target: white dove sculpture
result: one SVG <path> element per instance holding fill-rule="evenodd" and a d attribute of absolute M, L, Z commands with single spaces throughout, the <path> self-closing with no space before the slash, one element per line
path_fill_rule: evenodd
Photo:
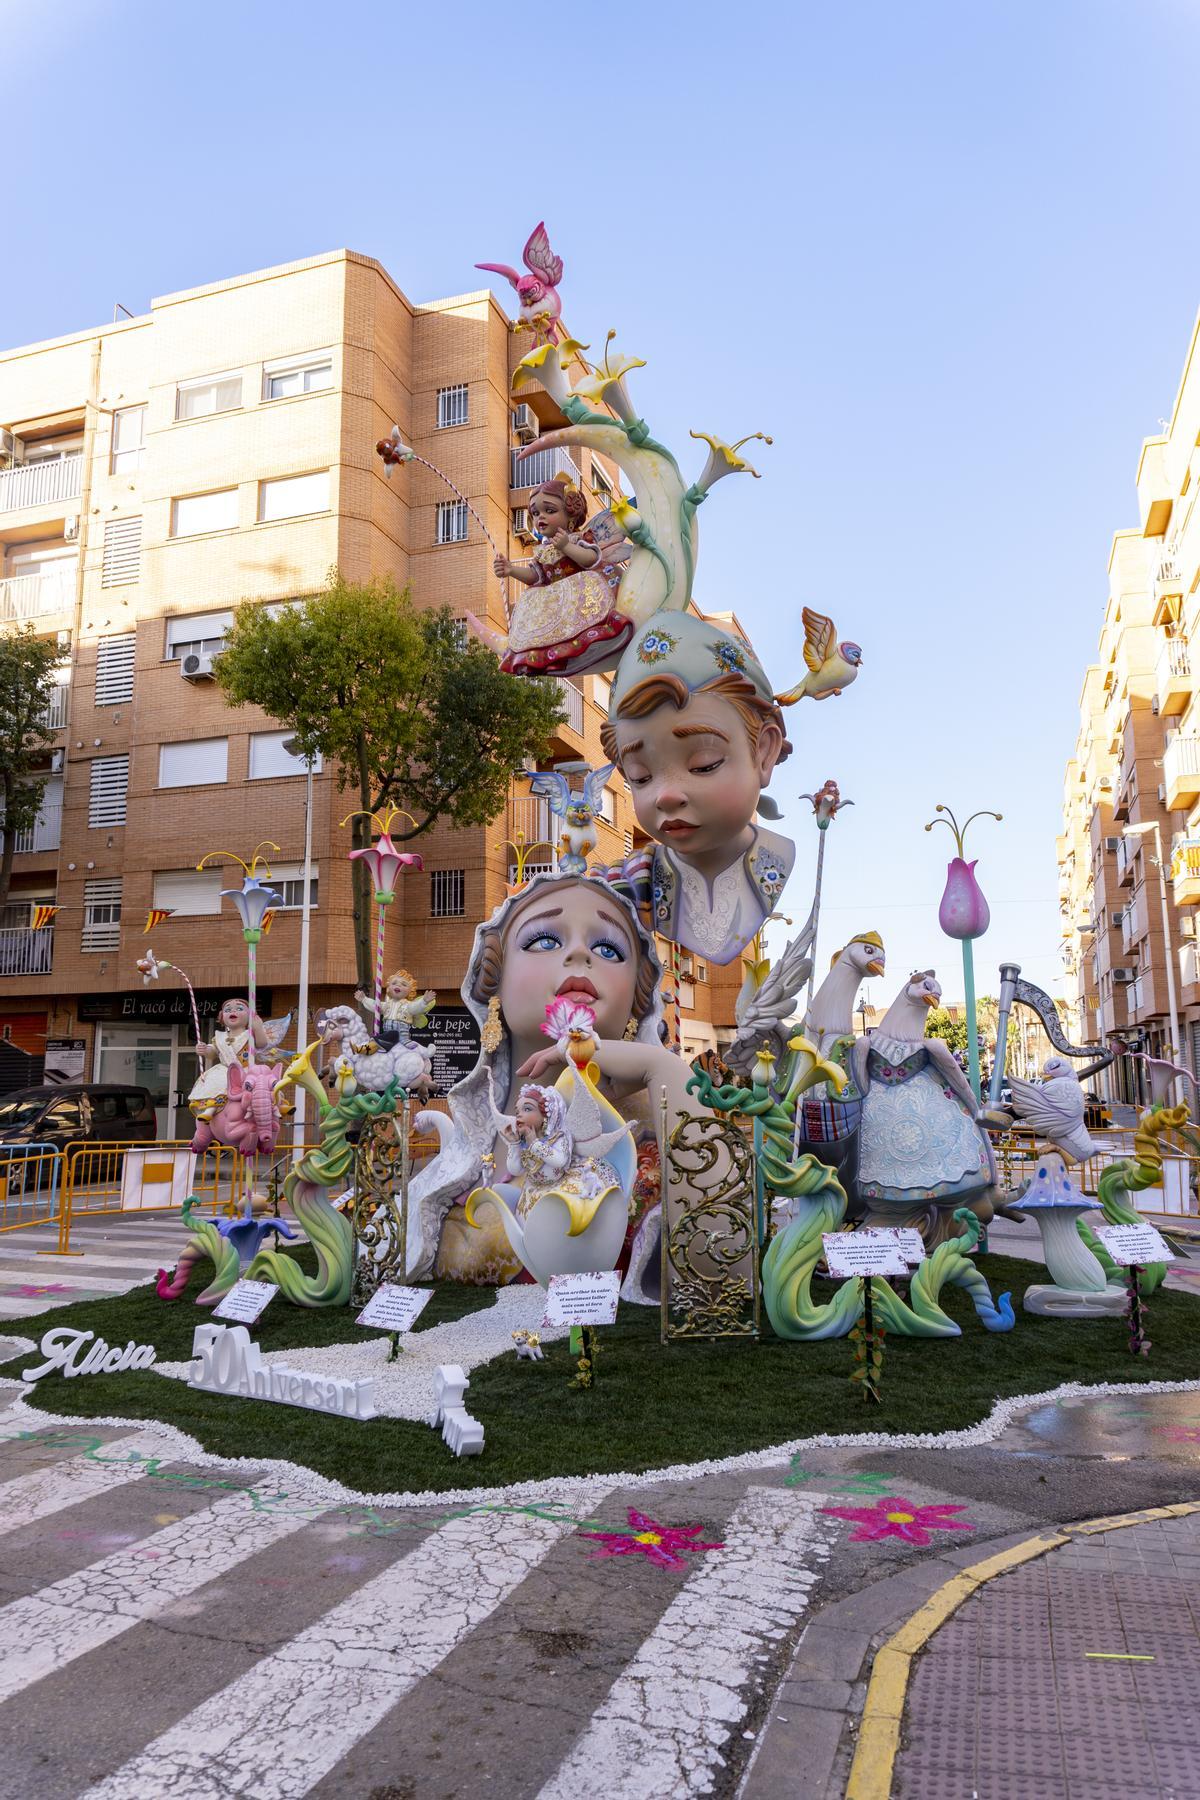
<path fill-rule="evenodd" d="M 1021 1121 L 1071 1159 L 1082 1162 L 1096 1154 L 1097 1147 L 1085 1128 L 1085 1098 L 1077 1073 L 1065 1058 L 1056 1056 L 1043 1063 L 1043 1079 L 1036 1083 L 1009 1076 L 1013 1110 Z"/>

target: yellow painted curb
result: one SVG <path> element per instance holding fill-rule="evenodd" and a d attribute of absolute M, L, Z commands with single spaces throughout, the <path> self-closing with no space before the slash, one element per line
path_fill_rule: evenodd
<path fill-rule="evenodd" d="M 857 1744 L 845 1792 L 845 1800 L 889 1800 L 912 1659 L 942 1624 L 985 1583 L 1078 1537 L 1200 1512 L 1200 1502 L 1171 1504 L 1084 1522 L 1043 1533 L 971 1565 L 939 1587 L 876 1653 L 859 1728 Z"/>

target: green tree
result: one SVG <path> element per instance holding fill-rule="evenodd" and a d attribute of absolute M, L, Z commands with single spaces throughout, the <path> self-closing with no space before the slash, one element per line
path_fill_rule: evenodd
<path fill-rule="evenodd" d="M 8 902 L 17 834 L 32 827 L 38 818 L 46 785 L 44 766 L 54 736 L 44 722 L 53 694 L 53 672 L 62 655 L 55 642 L 39 638 L 31 625 L 5 633 L 0 639 L 0 807 L 3 819 L 3 850 L 0 859 L 0 908 Z"/>
<path fill-rule="evenodd" d="M 925 1036 L 939 1038 L 945 1041 L 952 1053 L 966 1053 L 968 1038 L 966 1019 L 955 1019 L 945 1007 L 934 1007 L 929 1010 L 926 1021 Z"/>
<path fill-rule="evenodd" d="M 250 603 L 241 605 L 214 671 L 230 705 L 256 705 L 292 729 L 302 756 L 320 754 L 334 766 L 339 787 L 353 789 L 363 815 L 394 803 L 413 815 L 414 823 L 396 822 L 394 842 L 419 838 L 441 819 L 460 827 L 485 824 L 503 812 L 512 776 L 525 757 L 545 754 L 554 725 L 563 718 L 558 689 L 552 682 L 506 676 L 493 652 L 469 638 L 447 608 L 421 612 L 388 580 L 353 585 L 333 570 L 326 589 L 293 607 L 278 609 Z M 354 921 L 359 982 L 371 986 L 370 883 L 362 862 L 354 862 Z M 353 819 L 353 846 L 367 847 L 373 835 L 369 817 Z"/>

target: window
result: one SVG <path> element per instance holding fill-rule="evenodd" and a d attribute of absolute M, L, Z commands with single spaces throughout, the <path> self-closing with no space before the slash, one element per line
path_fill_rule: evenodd
<path fill-rule="evenodd" d="M 84 882 L 84 916 L 81 939 L 81 950 L 85 952 L 111 951 L 119 948 L 120 938 L 122 883 L 120 877 L 113 879 L 97 879 Z"/>
<path fill-rule="evenodd" d="M 129 765 L 128 754 L 113 757 L 95 758 L 90 762 L 88 827 L 100 829 L 126 824 Z"/>
<path fill-rule="evenodd" d="M 283 746 L 292 733 L 282 730 L 281 732 L 251 734 L 249 742 L 249 759 L 248 776 L 251 780 L 285 776 L 302 776 L 307 772 L 304 758 L 291 755 Z M 314 771 L 319 771 L 322 764 L 319 753 L 314 760 Z"/>
<path fill-rule="evenodd" d="M 594 678 L 593 698 L 596 704 L 607 713 L 610 709 L 612 689 L 612 677 L 605 675 L 598 675 Z"/>
<path fill-rule="evenodd" d="M 171 536 L 182 537 L 236 528 L 238 515 L 237 488 L 176 498 L 172 502 Z"/>
<path fill-rule="evenodd" d="M 258 522 L 286 519 L 329 510 L 329 470 L 314 473 L 265 481 L 259 483 Z"/>
<path fill-rule="evenodd" d="M 98 641 L 95 686 L 95 702 L 96 706 L 121 704 L 131 700 L 133 695 L 134 661 L 136 633 L 101 637 Z"/>
<path fill-rule="evenodd" d="M 216 654 L 223 646 L 225 637 L 232 625 L 234 615 L 230 610 L 172 618 L 167 621 L 165 660 L 181 659 L 190 654 Z"/>
<path fill-rule="evenodd" d="M 112 474 L 135 473 L 143 466 L 146 405 L 114 410 L 113 416 L 112 441 L 110 465 Z"/>
<path fill-rule="evenodd" d="M 600 803 L 600 816 L 606 821 L 612 824 L 615 820 L 615 798 L 611 788 L 607 784 L 601 792 Z"/>
<path fill-rule="evenodd" d="M 219 868 L 199 870 L 189 869 L 155 872 L 153 880 L 153 907 L 168 909 L 181 916 L 218 915 L 221 911 L 220 891 L 226 884 L 226 872 Z"/>
<path fill-rule="evenodd" d="M 454 501 L 452 502 L 439 502 L 437 506 L 436 543 L 441 544 L 466 541 L 468 534 L 468 510 L 465 502 Z"/>
<path fill-rule="evenodd" d="M 104 531 L 101 576 L 101 587 L 107 588 L 134 583 L 140 579 L 140 557 L 142 526 L 141 516 L 106 521 Z"/>
<path fill-rule="evenodd" d="M 225 374 L 179 383 L 176 392 L 176 420 L 192 419 L 239 408 L 242 403 L 242 379 L 240 374 Z"/>
<path fill-rule="evenodd" d="M 461 869 L 449 870 L 436 870 L 431 872 L 431 917 L 459 917 L 465 915 L 465 871 Z"/>
<path fill-rule="evenodd" d="M 332 386 L 332 351 L 322 350 L 305 355 L 273 360 L 264 364 L 262 398 L 266 401 L 327 389 Z"/>
<path fill-rule="evenodd" d="M 277 910 L 300 910 L 303 903 L 303 862 L 287 864 L 271 864 L 272 872 L 269 879 L 264 878 L 264 884 L 279 894 L 281 898 L 281 905 Z M 310 906 L 315 908 L 318 903 L 318 866 L 313 862 L 310 886 Z"/>
<path fill-rule="evenodd" d="M 606 476 L 594 456 L 591 465 L 591 483 L 597 502 L 601 507 L 606 508 L 610 505 L 613 497 L 613 486 Z"/>
<path fill-rule="evenodd" d="M 468 423 L 469 412 L 468 397 L 468 388 L 465 383 L 440 389 L 437 393 L 437 425 L 438 429 L 464 425 Z"/>
<path fill-rule="evenodd" d="M 160 746 L 159 788 L 182 787 L 225 782 L 227 776 L 228 741 L 225 737 L 164 744 Z"/>

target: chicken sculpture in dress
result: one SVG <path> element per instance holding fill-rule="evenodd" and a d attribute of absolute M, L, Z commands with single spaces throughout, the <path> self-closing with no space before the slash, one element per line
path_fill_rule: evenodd
<path fill-rule="evenodd" d="M 481 263 L 475 265 L 478 269 L 503 275 L 515 289 L 520 305 L 519 319 L 514 329 L 526 329 L 532 332 L 535 345 L 555 341 L 563 304 L 557 290 L 564 273 L 563 260 L 552 252 L 544 222 L 538 222 L 526 243 L 522 255 L 527 274 L 508 265 Z"/>
<path fill-rule="evenodd" d="M 819 701 L 841 693 L 857 679 L 862 659 L 862 649 L 852 641 L 838 642 L 833 619 L 805 606 L 801 612 L 805 629 L 804 658 L 808 671 L 798 684 L 774 697 L 780 705 L 790 706 L 806 696 Z"/>

